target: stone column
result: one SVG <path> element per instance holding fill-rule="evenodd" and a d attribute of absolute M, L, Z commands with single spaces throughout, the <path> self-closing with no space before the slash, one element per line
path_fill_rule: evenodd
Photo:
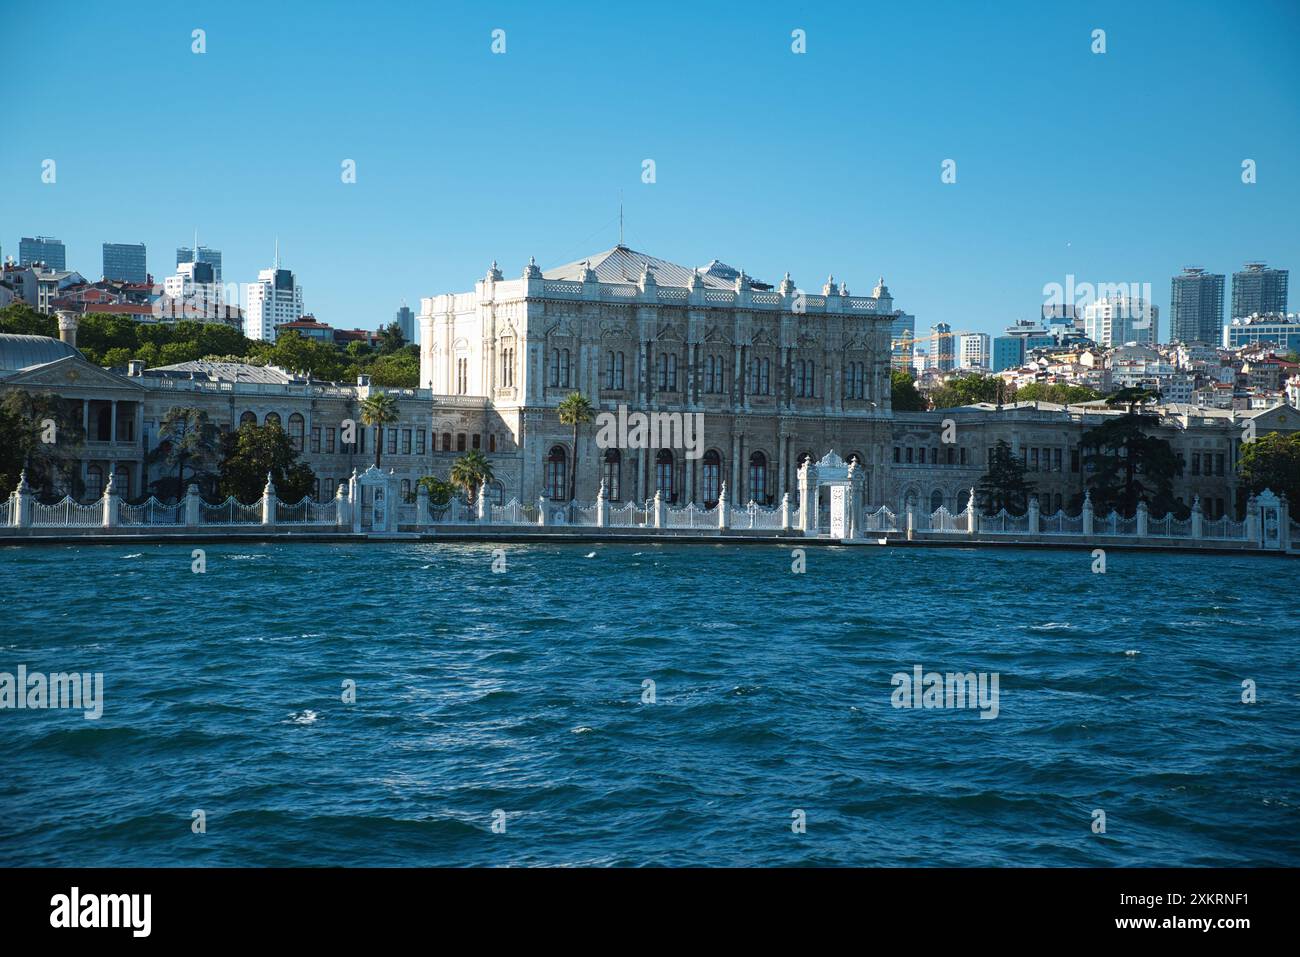
<path fill-rule="evenodd" d="M 118 399 L 111 400 L 110 425 L 110 443 L 116 443 L 117 439 L 117 415 Z"/>
<path fill-rule="evenodd" d="M 491 508 L 488 498 L 488 488 L 485 478 L 481 483 L 478 493 L 477 502 L 477 520 L 490 525 L 491 521 Z"/>
<path fill-rule="evenodd" d="M 1027 533 L 1031 536 L 1038 536 L 1040 533 L 1040 504 L 1037 496 L 1031 496 L 1029 501 L 1028 510 L 1028 516 Z"/>
<path fill-rule="evenodd" d="M 659 528 L 665 527 L 665 508 L 661 490 L 657 489 L 654 496 L 653 505 L 654 527 Z"/>
<path fill-rule="evenodd" d="M 267 526 L 274 526 L 276 519 L 276 490 L 273 484 L 270 471 L 268 473 L 262 501 L 262 525 Z"/>
<path fill-rule="evenodd" d="M 1203 511 L 1198 494 L 1195 498 L 1191 510 L 1190 525 L 1191 537 L 1194 539 L 1204 538 Z"/>
<path fill-rule="evenodd" d="M 102 527 L 113 527 L 118 524 L 119 512 L 119 496 L 111 470 L 101 499 L 102 505 Z"/>
<path fill-rule="evenodd" d="M 357 473 L 355 467 L 348 482 L 348 494 L 350 519 L 353 533 L 360 533 L 361 515 L 362 511 L 361 502 L 361 490 L 359 486 Z"/>
<path fill-rule="evenodd" d="M 730 507 L 727 492 L 727 484 L 724 480 L 720 487 L 720 494 L 717 507 L 718 511 L 718 526 L 720 530 L 724 531 L 729 527 L 730 519 Z"/>
<path fill-rule="evenodd" d="M 973 486 L 970 491 L 966 512 L 968 525 L 968 534 L 972 536 L 976 535 L 979 530 L 979 517 L 976 505 L 976 490 Z"/>
<path fill-rule="evenodd" d="M 347 495 L 348 483 L 340 482 L 337 487 L 335 496 L 336 508 L 336 527 L 345 528 L 351 524 L 350 501 Z"/>
<path fill-rule="evenodd" d="M 906 518 L 905 527 L 907 540 L 913 540 L 915 531 L 915 504 L 909 501 L 906 506 Z"/>
<path fill-rule="evenodd" d="M 424 528 L 428 526 L 429 522 L 429 500 L 427 487 L 422 485 L 417 485 L 416 498 L 416 505 L 417 509 L 416 524 L 418 528 Z"/>
<path fill-rule="evenodd" d="M 201 501 L 197 484 L 192 483 L 187 487 L 184 503 L 185 524 L 191 527 L 199 525 L 200 517 L 200 505 Z"/>
<path fill-rule="evenodd" d="M 538 497 L 538 526 L 544 526 L 547 524 L 546 519 L 546 500 L 544 494 Z"/>
<path fill-rule="evenodd" d="M 1090 537 L 1094 535 L 1094 512 L 1090 495 L 1090 490 L 1086 490 L 1081 512 L 1082 524 L 1082 535 Z"/>
<path fill-rule="evenodd" d="M 783 493 L 780 502 L 781 518 L 781 527 L 783 531 L 788 531 L 792 528 L 790 498 L 788 493 Z"/>
<path fill-rule="evenodd" d="M 1284 493 L 1278 496 L 1280 504 L 1279 507 L 1279 547 L 1284 551 L 1290 548 L 1290 530 L 1289 503 Z"/>
<path fill-rule="evenodd" d="M 596 521 L 597 527 L 606 527 L 608 524 L 608 505 L 606 487 L 603 478 L 597 491 L 596 504 Z"/>
<path fill-rule="evenodd" d="M 1148 537 L 1149 517 L 1148 507 L 1145 501 L 1139 501 L 1136 511 L 1136 535 L 1139 537 Z"/>

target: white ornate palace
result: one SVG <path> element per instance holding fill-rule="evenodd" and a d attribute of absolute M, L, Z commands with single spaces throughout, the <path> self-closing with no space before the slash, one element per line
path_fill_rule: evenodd
<path fill-rule="evenodd" d="M 579 433 L 576 498 L 592 500 L 602 480 L 611 501 L 646 500 L 659 490 L 670 502 L 716 503 L 723 481 L 736 501 L 774 502 L 793 489 L 798 462 L 832 448 L 849 449 L 863 470 L 865 495 L 879 499 L 890 436 L 890 326 L 896 314 L 883 280 L 869 297 L 852 296 L 846 285 L 828 279 L 819 294 L 806 294 L 787 277 L 775 288 L 718 262 L 693 270 L 620 246 L 545 273 L 531 261 L 518 280 L 505 280 L 495 263 L 473 291 L 422 299 L 421 386 L 437 394 L 487 397 L 522 454 L 497 471 L 512 496 L 567 500 L 573 429 L 560 423 L 556 406 L 574 390 L 585 394 L 596 409 L 703 414 L 704 454 L 689 460 L 681 448 L 597 449 L 591 428 Z M 454 411 L 434 406 L 434 433 L 463 432 Z"/>

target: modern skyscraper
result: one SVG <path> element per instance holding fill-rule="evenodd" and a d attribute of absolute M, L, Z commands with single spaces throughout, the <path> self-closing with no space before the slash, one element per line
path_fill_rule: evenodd
<path fill-rule="evenodd" d="M 1235 319 L 1255 315 L 1266 315 L 1285 314 L 1287 309 L 1289 271 L 1284 269 L 1271 269 L 1261 262 L 1246 263 L 1244 269 L 1233 274 L 1231 318 Z"/>
<path fill-rule="evenodd" d="M 895 368 L 911 371 L 913 353 L 915 342 L 915 316 L 900 312 L 891 324 L 892 358 L 891 364 Z"/>
<path fill-rule="evenodd" d="M 1224 275 L 1206 273 L 1202 268 L 1184 268 L 1182 275 L 1173 277 L 1172 282 L 1170 318 L 1171 341 L 1216 344 L 1223 335 Z"/>
<path fill-rule="evenodd" d="M 27 266 L 41 261 L 54 270 L 66 270 L 66 250 L 62 241 L 51 237 L 38 236 L 33 238 L 25 237 L 20 238 L 19 259 L 20 265 Z"/>
<path fill-rule="evenodd" d="M 126 244 L 104 243 L 102 247 L 102 278 L 135 283 L 144 283 L 147 279 L 146 250 L 145 244 Z"/>
<path fill-rule="evenodd" d="M 248 286 L 244 333 L 248 338 L 273 342 L 276 338 L 276 325 L 297 320 L 305 314 L 302 287 L 296 284 L 295 275 L 289 270 L 280 268 L 278 253 L 274 267 L 260 271 L 256 282 Z"/>
<path fill-rule="evenodd" d="M 990 363 L 990 336 L 985 333 L 962 333 L 959 338 L 959 352 L 958 356 L 959 368 L 969 369 L 988 370 Z"/>
<path fill-rule="evenodd" d="M 415 319 L 413 311 L 403 302 L 402 306 L 397 310 L 394 320 L 399 325 L 404 340 L 409 344 L 415 342 Z"/>
<path fill-rule="evenodd" d="M 1117 296 L 1098 299 L 1086 306 L 1084 310 L 1085 334 L 1098 345 L 1109 348 L 1133 343 L 1152 347 L 1159 342 L 1158 323 L 1158 308 L 1138 297 Z"/>
<path fill-rule="evenodd" d="M 953 337 L 950 324 L 944 323 L 938 323 L 930 326 L 930 347 L 929 351 L 930 359 L 929 368 L 935 369 L 942 373 L 955 369 L 954 346 Z"/>
<path fill-rule="evenodd" d="M 197 252 L 197 261 L 213 264 L 214 270 L 214 282 L 222 283 L 222 252 L 218 250 L 200 245 L 196 247 L 178 247 L 176 253 L 176 263 L 178 267 L 183 264 L 196 261 L 196 250 Z"/>

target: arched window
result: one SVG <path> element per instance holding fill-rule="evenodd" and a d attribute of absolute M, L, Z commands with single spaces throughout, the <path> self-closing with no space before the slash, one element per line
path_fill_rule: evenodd
<path fill-rule="evenodd" d="M 97 465 L 89 465 L 86 470 L 85 493 L 87 501 L 99 500 L 103 493 L 104 477 L 102 468 Z"/>
<path fill-rule="evenodd" d="M 667 356 L 667 384 L 666 389 L 669 391 L 677 391 L 677 357 L 676 353 L 669 353 Z"/>
<path fill-rule="evenodd" d="M 749 462 L 749 475 L 748 475 L 750 499 L 759 503 L 767 503 L 767 460 L 764 452 L 756 451 L 751 454 Z"/>
<path fill-rule="evenodd" d="M 241 427 L 247 424 L 251 424 L 256 425 L 257 422 L 256 415 L 253 411 L 247 410 L 242 413 L 239 420 L 239 426 Z"/>
<path fill-rule="evenodd" d="M 288 432 L 291 443 L 295 451 L 302 452 L 304 446 L 305 420 L 303 416 L 299 413 L 295 412 L 290 415 Z"/>
<path fill-rule="evenodd" d="M 624 353 L 611 351 L 607 355 L 606 387 L 612 390 L 623 390 L 625 386 L 624 361 Z"/>
<path fill-rule="evenodd" d="M 550 374 L 550 387 L 560 387 L 560 351 L 553 349 L 551 353 Z"/>
<path fill-rule="evenodd" d="M 675 501 L 674 488 L 674 461 L 672 452 L 666 449 L 658 451 L 655 462 L 655 490 L 663 493 L 663 498 L 670 502 Z"/>
<path fill-rule="evenodd" d="M 610 448 L 605 451 L 602 464 L 602 479 L 605 486 L 607 501 L 620 501 L 621 469 L 621 454 L 618 449 Z"/>
<path fill-rule="evenodd" d="M 561 387 L 568 388 L 570 385 L 570 351 L 566 349 L 561 351 L 560 356 L 560 383 Z"/>
<path fill-rule="evenodd" d="M 915 507 L 918 503 L 918 497 L 916 491 L 913 489 L 906 492 L 904 502 L 904 508 L 911 507 Z"/>
<path fill-rule="evenodd" d="M 709 507 L 717 503 L 720 494 L 719 490 L 721 475 L 721 458 L 718 452 L 714 450 L 708 450 L 703 457 L 702 470 L 702 495 L 704 504 Z"/>
<path fill-rule="evenodd" d="M 938 510 L 943 504 L 943 493 L 939 490 L 934 490 L 930 498 L 930 509 L 932 512 Z"/>
<path fill-rule="evenodd" d="M 958 512 L 964 512 L 970 503 L 970 490 L 963 489 L 958 495 L 957 500 L 957 508 Z"/>
<path fill-rule="evenodd" d="M 566 463 L 567 459 L 566 452 L 563 446 L 557 445 L 550 450 L 545 465 L 545 494 L 553 501 L 566 501 L 566 492 L 567 472 Z"/>
<path fill-rule="evenodd" d="M 850 453 L 846 460 L 847 463 L 852 464 L 856 463 L 860 467 L 864 465 L 865 461 L 859 452 L 854 451 Z"/>
<path fill-rule="evenodd" d="M 442 435 L 442 451 L 452 451 L 452 443 L 451 434 L 445 431 Z"/>
<path fill-rule="evenodd" d="M 119 466 L 114 473 L 114 482 L 116 491 L 123 501 L 128 500 L 133 497 L 129 477 L 129 472 L 125 466 Z"/>
<path fill-rule="evenodd" d="M 713 355 L 706 356 L 704 374 L 704 393 L 713 393 L 715 390 L 714 380 L 715 376 L 715 361 Z"/>
<path fill-rule="evenodd" d="M 796 457 L 796 471 L 803 466 L 805 462 L 812 458 L 810 451 L 803 451 Z"/>
<path fill-rule="evenodd" d="M 264 424 L 268 426 L 273 425 L 280 427 L 282 423 L 279 414 L 275 412 L 268 412 L 264 418 Z"/>
<path fill-rule="evenodd" d="M 505 488 L 504 483 L 498 480 L 493 482 L 490 487 L 489 492 L 493 503 L 499 506 L 505 504 Z"/>

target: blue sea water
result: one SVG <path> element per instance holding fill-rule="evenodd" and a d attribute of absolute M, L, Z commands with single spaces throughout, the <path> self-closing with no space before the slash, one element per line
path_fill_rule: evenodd
<path fill-rule="evenodd" d="M 810 547 L 806 574 L 792 574 L 788 547 L 505 544 L 506 573 L 493 573 L 491 544 L 235 544 L 206 546 L 206 573 L 191 572 L 191 545 L 0 548 L 0 672 L 103 672 L 104 716 L 94 721 L 73 710 L 0 710 L 0 865 L 1300 865 L 1300 657 L 1294 623 L 1298 565 L 1278 558 L 1109 552 L 1107 574 L 1094 574 L 1088 551 Z M 999 716 L 989 721 L 973 709 L 895 709 L 891 675 L 923 669 L 999 674 Z M 1258 703 L 1242 704 L 1243 680 L 1256 682 Z M 192 833 L 193 810 L 205 811 L 207 833 Z M 1106 812 L 1106 833 L 1092 832 L 1096 809 Z M 356 703 L 341 700 L 347 680 L 356 682 Z M 806 816 L 806 834 L 791 829 L 796 809 Z M 645 680 L 654 681 L 655 703 L 642 703 Z"/>

